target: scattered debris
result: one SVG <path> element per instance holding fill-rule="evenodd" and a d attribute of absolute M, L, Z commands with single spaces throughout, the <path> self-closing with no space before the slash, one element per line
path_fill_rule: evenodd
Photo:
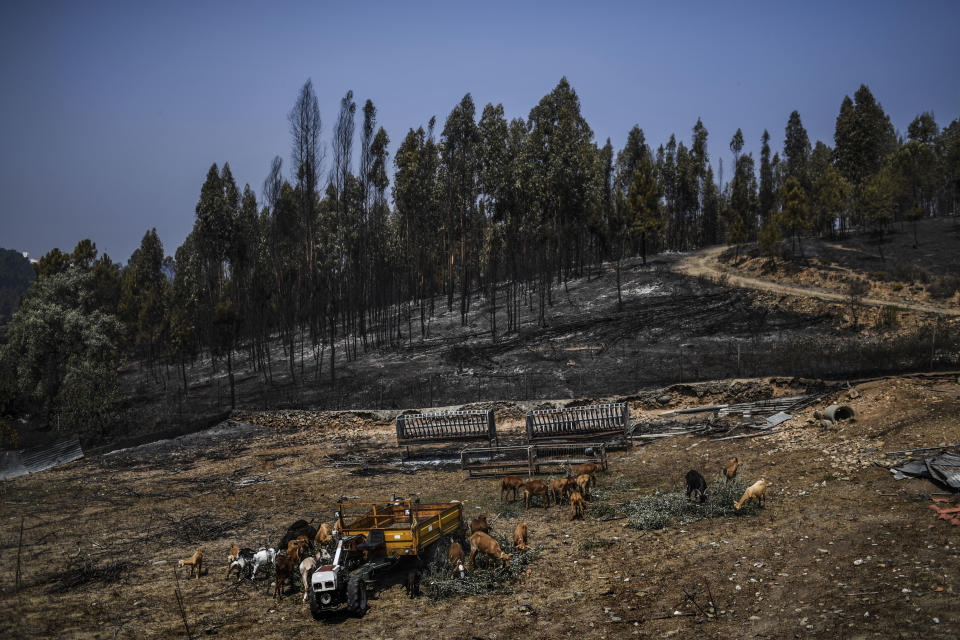
<path fill-rule="evenodd" d="M 960 491 L 960 455 L 947 452 L 936 456 L 912 460 L 890 470 L 897 480 L 907 477 L 926 478 L 932 480 L 938 484 L 944 485 L 954 491 Z"/>

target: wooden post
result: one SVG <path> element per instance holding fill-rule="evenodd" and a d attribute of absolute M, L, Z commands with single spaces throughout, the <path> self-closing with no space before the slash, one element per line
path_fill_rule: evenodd
<path fill-rule="evenodd" d="M 16 571 L 15 576 L 15 591 L 19 591 L 21 584 L 21 556 L 25 516 L 21 516 L 21 523 L 18 546 Z"/>

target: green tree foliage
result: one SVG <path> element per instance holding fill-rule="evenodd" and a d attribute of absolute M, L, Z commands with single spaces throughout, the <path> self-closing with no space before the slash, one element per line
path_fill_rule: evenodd
<path fill-rule="evenodd" d="M 98 423 L 93 417 L 113 412 L 112 393 L 101 395 L 96 392 L 112 389 L 115 385 L 115 374 L 118 352 L 116 348 L 120 327 L 115 317 L 96 308 L 91 289 L 94 279 L 92 273 L 71 265 L 63 271 L 40 277 L 34 282 L 8 327 L 6 344 L 0 356 L 4 367 L 15 372 L 18 394 L 47 417 L 48 422 L 65 432 L 78 431 L 88 434 Z"/>
<path fill-rule="evenodd" d="M 832 164 L 827 164 L 823 170 L 817 177 L 813 187 L 813 220 L 816 228 L 822 232 L 827 231 L 832 232 L 842 218 L 849 205 L 850 187 L 846 180 Z"/>
<path fill-rule="evenodd" d="M 776 198 L 774 186 L 774 177 L 770 154 L 771 152 L 769 144 L 770 136 L 767 130 L 764 130 L 761 140 L 762 144 L 759 176 L 758 211 L 761 222 L 766 223 L 775 213 Z"/>
<path fill-rule="evenodd" d="M 908 127 L 908 135 L 909 139 L 926 145 L 934 143 L 937 137 L 939 129 L 932 113 L 928 112 L 924 112 L 915 118 Z"/>
<path fill-rule="evenodd" d="M 834 137 L 835 145 L 834 150 L 836 166 L 858 195 L 868 180 L 880 170 L 887 155 L 895 151 L 897 144 L 896 135 L 889 118 L 866 85 L 861 85 L 852 99 L 848 96 L 844 96 L 836 122 Z"/>
<path fill-rule="evenodd" d="M 780 214 L 777 214 L 769 218 L 761 224 L 758 234 L 758 245 L 762 253 L 767 256 L 776 256 L 779 252 L 782 241 L 782 237 L 779 227 L 779 222 Z"/>
<path fill-rule="evenodd" d="M 889 164 L 869 178 L 860 195 L 860 208 L 864 215 L 867 223 L 882 235 L 889 224 L 893 222 L 899 188 L 897 177 L 890 164 Z"/>
<path fill-rule="evenodd" d="M 148 366 L 153 366 L 165 343 L 169 315 L 168 310 L 169 284 L 162 270 L 164 257 L 162 244 L 154 228 L 144 235 L 139 248 L 134 251 L 127 266 L 123 271 L 121 281 L 121 298 L 117 313 L 127 328 L 127 334 L 134 348 L 146 362 Z"/>
<path fill-rule="evenodd" d="M 9 319 L 18 308 L 21 296 L 28 290 L 30 284 L 34 278 L 34 271 L 28 259 L 23 256 L 20 252 L 8 249 L 0 249 L 0 324 Z"/>
<path fill-rule="evenodd" d="M 746 154 L 737 156 L 736 168 L 733 178 L 728 186 L 727 211 L 726 218 L 729 242 L 740 245 L 755 238 L 757 226 L 757 185 L 752 154 Z"/>
<path fill-rule="evenodd" d="M 628 193 L 628 204 L 631 215 L 630 220 L 630 233 L 640 239 L 641 253 L 643 264 L 646 264 L 646 245 L 648 236 L 658 233 L 662 228 L 663 222 L 660 210 L 660 190 L 656 174 L 655 166 L 648 155 L 642 155 L 633 176 Z"/>
<path fill-rule="evenodd" d="M 810 188 L 809 161 L 810 163 L 811 146 L 808 136 L 797 111 L 793 111 L 790 115 L 785 131 L 784 152 L 786 166 L 785 171 L 787 178 L 795 178 L 803 189 L 809 193 Z"/>
<path fill-rule="evenodd" d="M 785 183 L 781 197 L 783 204 L 782 212 L 779 219 L 780 224 L 793 239 L 793 251 L 799 245 L 802 258 L 802 245 L 799 241 L 801 234 L 812 227 L 812 221 L 806 193 L 799 180 L 795 176 L 790 176 Z"/>

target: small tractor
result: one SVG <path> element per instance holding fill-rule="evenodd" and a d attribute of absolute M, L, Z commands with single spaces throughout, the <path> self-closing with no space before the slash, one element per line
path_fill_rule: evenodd
<path fill-rule="evenodd" d="M 339 501 L 336 517 L 340 535 L 332 563 L 318 567 L 310 579 L 309 592 L 310 609 L 314 619 L 320 620 L 330 613 L 344 609 L 355 615 L 363 615 L 368 608 L 367 591 L 375 582 L 378 576 L 395 568 L 402 562 L 415 565 L 414 572 L 430 561 L 441 561 L 443 557 L 440 542 L 448 538 L 462 538 L 464 531 L 461 503 L 423 504 L 411 500 L 395 498 L 389 501 L 376 503 Z"/>

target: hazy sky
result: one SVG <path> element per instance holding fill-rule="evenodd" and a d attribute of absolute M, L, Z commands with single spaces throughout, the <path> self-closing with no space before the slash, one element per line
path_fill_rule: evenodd
<path fill-rule="evenodd" d="M 171 256 L 192 227 L 200 187 L 211 163 L 228 161 L 239 184 L 249 182 L 258 194 L 274 154 L 282 156 L 289 169 L 288 113 L 303 82 L 311 77 L 320 102 L 326 145 L 342 94 L 352 88 L 359 106 L 370 97 L 391 140 L 391 156 L 408 129 L 438 116 L 438 126 L 466 92 L 472 93 L 479 114 L 486 102 L 502 102 L 508 118 L 523 116 L 566 75 L 600 144 L 609 136 L 618 150 L 632 125 L 639 124 L 654 149 L 673 133 L 687 141 L 698 116 L 708 129 L 711 161 L 724 158 L 724 180 L 731 177 L 728 143 L 737 126 L 743 129 L 749 151 L 757 152 L 763 128 L 770 130 L 775 149 L 781 148 L 788 114 L 797 108 L 812 140 L 831 142 L 840 101 L 866 82 L 901 132 L 920 111 L 932 110 L 941 128 L 960 115 L 960 1 L 935 2 L 590 2 L 358 3 L 152 2 L 49 2 L 6 0 L 0 9 L 0 246 L 40 255 L 54 247 L 69 250 L 85 236 L 116 260 L 126 262 L 147 229 L 154 226 Z"/>

